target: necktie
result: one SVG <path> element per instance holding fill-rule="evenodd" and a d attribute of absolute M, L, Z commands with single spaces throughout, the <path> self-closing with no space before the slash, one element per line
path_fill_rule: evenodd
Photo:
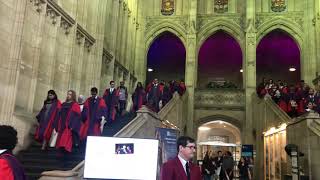
<path fill-rule="evenodd" d="M 187 179 L 190 180 L 190 171 L 189 162 L 187 162 L 185 166 L 186 166 L 186 169 Z"/>

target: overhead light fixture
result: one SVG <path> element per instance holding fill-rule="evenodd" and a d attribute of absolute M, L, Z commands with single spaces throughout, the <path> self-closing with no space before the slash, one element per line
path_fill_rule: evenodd
<path fill-rule="evenodd" d="M 241 67 L 240 72 L 243 73 L 243 69 Z"/>
<path fill-rule="evenodd" d="M 226 128 L 225 124 L 223 127 Z"/>
<path fill-rule="evenodd" d="M 219 124 L 223 124 L 223 121 L 219 121 Z"/>
<path fill-rule="evenodd" d="M 151 72 L 155 71 L 151 68 L 146 69 L 149 71 L 147 72 Z"/>
<path fill-rule="evenodd" d="M 295 72 L 296 70 L 296 68 L 292 66 L 292 67 L 289 68 L 290 73 L 291 72 Z"/>
<path fill-rule="evenodd" d="M 199 127 L 198 130 L 202 131 L 206 131 L 211 129 L 208 127 Z"/>

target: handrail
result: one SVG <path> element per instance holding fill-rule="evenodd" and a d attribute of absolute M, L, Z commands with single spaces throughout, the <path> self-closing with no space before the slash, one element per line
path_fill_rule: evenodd
<path fill-rule="evenodd" d="M 291 119 L 291 117 L 278 106 L 271 98 L 272 97 L 265 97 L 264 99 L 266 104 L 273 112 L 279 116 L 283 123 L 288 123 Z"/>

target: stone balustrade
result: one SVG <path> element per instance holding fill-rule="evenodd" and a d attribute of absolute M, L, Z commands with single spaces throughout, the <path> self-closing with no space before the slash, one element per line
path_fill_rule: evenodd
<path fill-rule="evenodd" d="M 197 109 L 216 108 L 220 109 L 221 108 L 242 109 L 244 109 L 245 103 L 244 90 L 236 89 L 197 89 L 195 92 L 195 106 Z"/>

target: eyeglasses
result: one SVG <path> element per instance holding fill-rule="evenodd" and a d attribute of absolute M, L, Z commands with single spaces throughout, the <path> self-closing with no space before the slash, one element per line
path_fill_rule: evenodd
<path fill-rule="evenodd" d="M 197 147 L 195 146 L 184 146 L 190 149 L 195 149 L 196 151 Z"/>

